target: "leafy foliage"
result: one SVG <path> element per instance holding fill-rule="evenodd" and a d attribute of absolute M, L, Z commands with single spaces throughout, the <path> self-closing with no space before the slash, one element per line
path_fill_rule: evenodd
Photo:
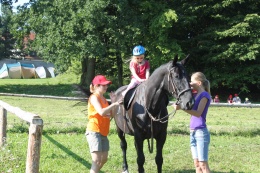
<path fill-rule="evenodd" d="M 11 19 L 12 13 L 10 4 L 6 3 L 1 6 L 1 13 L 2 13 L 0 17 L 0 59 L 7 58 L 8 58 L 13 55 L 12 48 L 13 50 L 14 44 L 14 40 L 8 26 Z"/>
<path fill-rule="evenodd" d="M 260 20 L 259 13 L 260 2 L 256 0 L 243 1 L 231 0 L 198 1 L 187 0 L 179 1 L 151 0 L 137 1 L 95 0 L 91 1 L 77 0 L 55 0 L 51 1 L 45 0 L 30 0 L 30 8 L 20 7 L 18 13 L 13 16 L 12 33 L 20 41 L 23 35 L 33 30 L 37 34 L 36 39 L 31 46 L 42 57 L 48 61 L 54 62 L 60 72 L 64 72 L 70 67 L 72 62 L 81 61 L 83 75 L 81 80 L 88 78 L 87 82 L 90 82 L 94 74 L 105 74 L 118 79 L 118 85 L 123 84 L 122 78 L 129 79 L 128 61 L 131 55 L 132 48 L 136 45 L 141 44 L 146 48 L 147 52 L 146 56 L 150 61 L 152 71 L 159 66 L 169 60 L 177 53 L 181 58 L 188 54 L 192 56 L 188 72 L 203 71 L 211 82 L 212 91 L 219 92 L 227 90 L 246 93 L 256 91 L 260 88 L 259 77 L 259 52 L 260 48 L 259 31 Z"/>
<path fill-rule="evenodd" d="M 204 1 L 196 2 L 187 0 L 182 2 L 182 4 L 175 4 L 177 13 L 179 17 L 179 23 L 176 28 L 180 33 L 186 33 L 183 38 L 178 39 L 185 52 L 189 51 L 193 57 L 192 63 L 195 65 L 189 70 L 194 71 L 203 71 L 210 80 L 213 88 L 232 88 L 239 91 L 249 92 L 250 88 L 259 88 L 260 84 L 258 79 L 260 67 L 255 64 L 259 64 L 259 52 L 260 48 L 259 29 L 260 18 L 258 9 L 260 5 L 259 1 L 238 1 L 234 0 L 224 1 L 219 0 L 211 1 Z M 253 84 L 257 87 L 252 87 Z M 185 32 L 180 31 L 184 29 Z"/>

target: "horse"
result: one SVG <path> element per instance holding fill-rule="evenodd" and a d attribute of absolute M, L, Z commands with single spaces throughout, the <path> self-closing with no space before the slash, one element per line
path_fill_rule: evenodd
<path fill-rule="evenodd" d="M 170 94 L 176 98 L 178 103 L 182 109 L 189 110 L 191 109 L 194 103 L 194 98 L 193 100 L 191 89 L 184 66 L 188 60 L 188 56 L 178 63 L 178 55 L 176 55 L 172 61 L 162 65 L 155 70 L 147 80 L 134 89 L 128 91 L 124 98 L 124 103 L 114 108 L 113 113 L 118 135 L 121 141 L 120 143 L 123 155 L 123 173 L 128 173 L 128 165 L 126 157 L 127 144 L 124 133 L 134 137 L 137 154 L 138 173 L 144 173 L 144 166 L 145 158 L 143 150 L 143 143 L 146 138 L 148 141 L 149 151 L 152 152 L 151 145 L 153 145 L 153 139 L 156 139 L 156 151 L 157 149 L 155 160 L 157 167 L 157 172 L 161 173 L 163 161 L 162 150 L 166 139 L 169 114 L 168 115 L 167 106 L 169 103 L 169 99 L 168 95 Z M 128 86 L 122 86 L 115 91 L 110 97 L 112 103 L 122 99 L 122 93 L 126 88 Z"/>

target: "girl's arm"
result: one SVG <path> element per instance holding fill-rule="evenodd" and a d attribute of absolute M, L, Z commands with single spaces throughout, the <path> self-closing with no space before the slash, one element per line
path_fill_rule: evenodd
<path fill-rule="evenodd" d="M 146 80 L 149 78 L 150 74 L 150 69 L 146 69 Z"/>
<path fill-rule="evenodd" d="M 142 79 L 137 75 L 134 67 L 131 67 L 130 70 L 135 79 L 139 81 L 139 82 L 143 82 L 143 79 Z"/>
<path fill-rule="evenodd" d="M 200 102 L 197 110 L 182 110 L 189 114 L 197 117 L 200 117 L 203 112 L 208 101 L 208 99 L 204 97 L 200 100 Z M 175 110 L 177 110 L 181 109 L 180 105 L 178 105 L 174 104 L 173 106 Z"/>
<path fill-rule="evenodd" d="M 113 107 L 120 104 L 119 103 L 119 102 L 112 103 L 112 104 L 105 108 L 102 108 L 101 104 L 100 103 L 98 98 L 96 98 L 98 97 L 94 95 L 90 97 L 90 103 L 93 105 L 95 109 L 98 113 L 99 114 L 102 116 L 110 115 L 110 112 Z"/>

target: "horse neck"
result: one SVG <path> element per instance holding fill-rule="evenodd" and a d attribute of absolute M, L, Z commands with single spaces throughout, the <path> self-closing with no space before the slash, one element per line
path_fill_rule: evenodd
<path fill-rule="evenodd" d="M 165 79 L 165 75 L 159 74 L 154 74 L 148 79 L 145 94 L 146 102 L 146 106 L 148 110 L 155 110 L 160 108 L 161 107 L 161 103 L 167 96 L 167 92 L 164 88 L 166 77 Z"/>

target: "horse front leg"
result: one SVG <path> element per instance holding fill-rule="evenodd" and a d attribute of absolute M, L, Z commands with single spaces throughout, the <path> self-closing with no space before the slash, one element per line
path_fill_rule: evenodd
<path fill-rule="evenodd" d="M 122 130 L 117 127 L 117 132 L 120 139 L 121 140 L 120 145 L 122 150 L 123 156 L 123 172 L 121 173 L 128 173 L 128 166 L 126 156 L 127 147 L 127 143 L 125 139 L 125 136 Z"/>
<path fill-rule="evenodd" d="M 158 173 L 162 173 L 162 169 L 163 159 L 162 151 L 164 144 L 166 140 L 167 133 L 166 130 L 159 135 L 158 136 L 156 139 L 156 147 L 157 151 L 156 155 L 155 160 L 157 167 L 157 171 Z"/>
<path fill-rule="evenodd" d="M 145 158 L 143 150 L 143 145 L 144 139 L 138 135 L 135 134 L 134 136 L 135 140 L 135 146 L 137 153 L 137 159 L 138 169 L 138 173 L 142 173 L 146 172 L 144 170 L 144 166 L 143 166 L 145 162 Z"/>

